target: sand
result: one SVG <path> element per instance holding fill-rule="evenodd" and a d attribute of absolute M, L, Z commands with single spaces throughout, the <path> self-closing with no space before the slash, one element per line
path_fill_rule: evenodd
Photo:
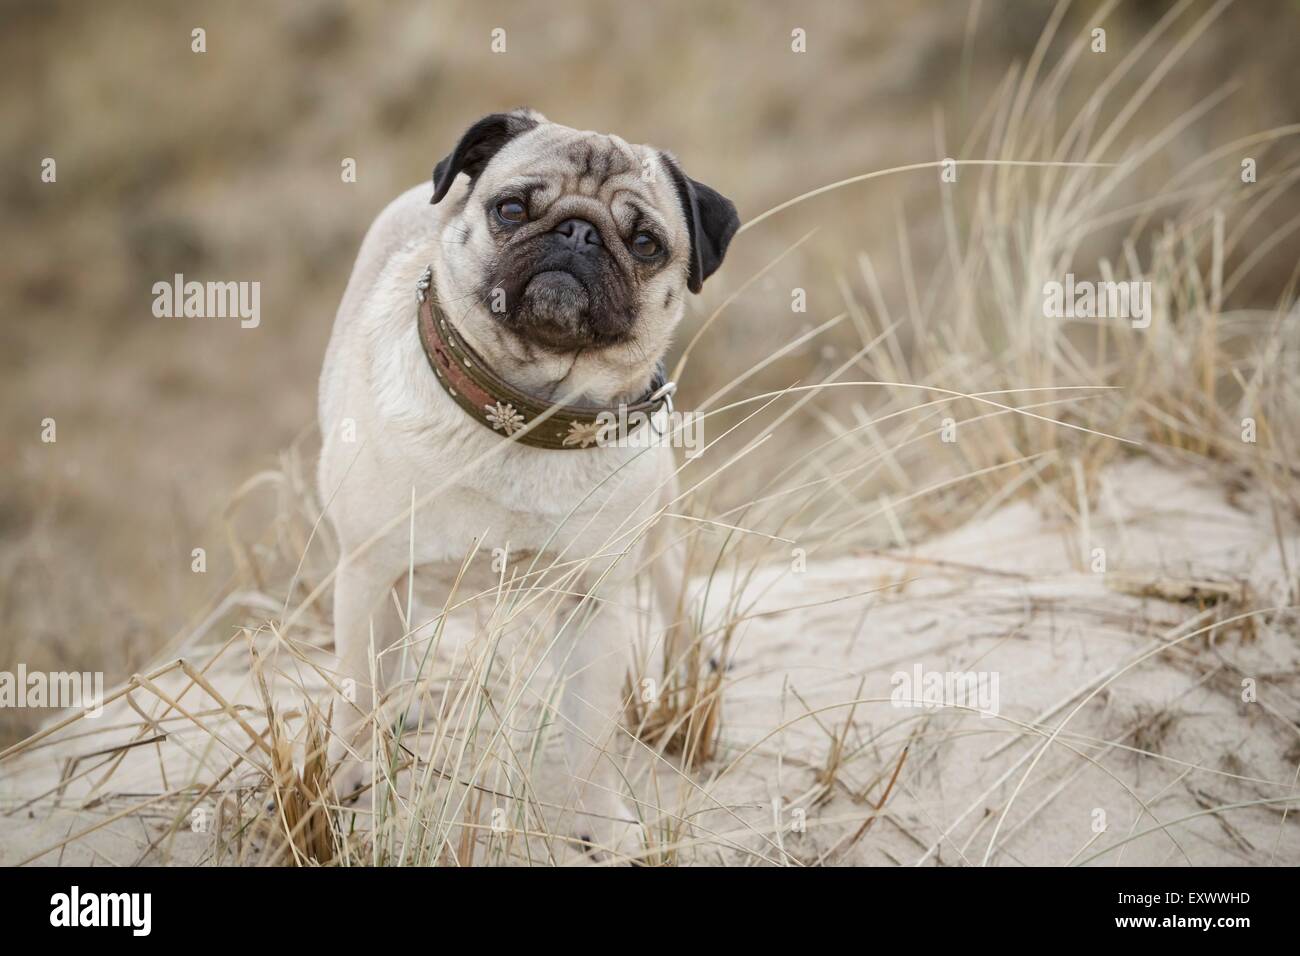
<path fill-rule="evenodd" d="M 677 863 L 933 865 L 1294 865 L 1299 863 L 1300 653 L 1293 617 L 1269 609 L 1294 602 L 1286 584 L 1300 554 L 1295 538 L 1279 541 L 1266 498 L 1228 488 L 1206 473 L 1138 458 L 1109 467 L 1087 521 L 1062 517 L 1058 502 L 1017 500 L 960 529 L 906 549 L 810 559 L 802 574 L 783 564 L 762 568 L 744 591 L 751 606 L 726 665 L 718 751 L 706 765 L 685 772 L 674 758 L 636 746 L 628 782 L 646 809 L 672 811 L 654 829 L 659 855 Z M 0 863 L 107 865 L 284 861 L 262 776 L 250 763 L 270 760 L 252 738 L 267 733 L 267 711 L 253 675 L 251 646 L 262 654 L 269 695 L 301 762 L 302 706 L 307 697 L 327 705 L 328 637 L 319 619 L 286 646 L 265 628 L 252 641 L 200 629 L 176 653 L 225 703 L 192 685 L 178 701 L 187 714 L 156 718 L 191 682 L 168 658 L 141 672 L 173 668 L 130 692 L 139 713 L 121 697 L 97 721 L 79 720 L 0 763 Z M 561 831 L 566 790 L 555 735 L 545 735 L 533 787 L 540 810 Z M 252 626 L 279 611 L 258 595 L 236 595 L 230 605 Z M 586 862 L 562 841 L 533 840 L 534 862 Z M 946 690 L 948 706 L 916 706 L 907 688 L 917 678 Z M 504 723 L 511 734 L 525 734 L 539 705 L 530 697 Z M 487 862 L 525 862 L 523 838 Z"/>

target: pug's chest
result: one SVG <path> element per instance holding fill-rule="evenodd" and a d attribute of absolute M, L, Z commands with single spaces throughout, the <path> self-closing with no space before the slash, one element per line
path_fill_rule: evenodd
<path fill-rule="evenodd" d="M 525 448 L 499 449 L 500 437 L 481 430 L 463 434 L 475 424 L 455 420 L 461 443 L 441 441 L 436 448 L 422 442 L 392 462 L 400 467 L 381 466 L 386 496 L 398 505 L 404 489 L 422 499 L 417 510 L 415 550 L 428 561 L 460 562 L 470 550 L 540 554 L 551 550 L 595 554 L 629 517 L 631 504 L 653 497 L 657 472 L 653 458 L 620 448 L 572 451 L 559 451 Z"/>
<path fill-rule="evenodd" d="M 449 410 L 435 405 L 439 413 L 428 429 L 392 433 L 396 452 L 377 462 L 376 470 L 389 511 L 405 511 L 413 495 L 417 502 L 415 521 L 392 530 L 391 546 L 411 554 L 416 564 L 442 566 L 453 578 L 463 563 L 495 575 L 524 556 L 548 565 L 557 554 L 569 561 L 605 554 L 634 526 L 644 505 L 656 497 L 664 449 L 609 448 L 566 450 L 540 449 L 506 443 L 501 436 L 468 419 L 459 408 Z"/>
<path fill-rule="evenodd" d="M 447 602 L 452 607 L 469 609 L 496 604 L 503 595 L 528 589 L 533 585 L 555 579 L 556 554 L 552 552 L 538 552 L 503 542 L 470 552 L 460 559 L 429 562 L 415 567 L 413 592 L 416 598 L 427 606 L 438 607 Z"/>
<path fill-rule="evenodd" d="M 434 493 L 433 500 L 419 510 L 414 525 L 408 530 L 410 551 L 417 564 L 436 566 L 445 579 L 464 572 L 499 577 L 526 561 L 543 567 L 552 563 L 559 554 L 580 555 L 598 553 L 617 532 L 617 514 L 586 501 L 578 490 L 561 489 L 558 495 L 535 508 L 505 494 L 496 495 L 493 488 L 457 486 Z M 544 488 L 533 489 L 539 494 L 545 494 Z"/>
<path fill-rule="evenodd" d="M 463 496 L 451 500 L 442 520 L 416 532 L 427 536 L 413 551 L 413 597 L 423 606 L 437 612 L 448 607 L 459 620 L 481 622 L 496 609 L 531 595 L 554 594 L 540 602 L 548 606 L 570 604 L 570 596 L 581 592 L 584 576 L 583 550 L 571 546 L 573 539 L 555 522 L 520 512 L 469 505 Z"/>

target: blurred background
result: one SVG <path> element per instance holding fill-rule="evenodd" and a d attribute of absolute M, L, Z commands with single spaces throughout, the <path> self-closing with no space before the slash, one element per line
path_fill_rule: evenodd
<path fill-rule="evenodd" d="M 337 305 L 364 229 L 391 197 L 426 177 L 467 125 L 485 113 L 526 104 L 567 125 L 604 131 L 674 150 L 689 173 L 734 199 L 744 219 L 821 185 L 875 170 L 950 156 L 1015 71 L 1023 68 L 1058 5 L 1030 0 L 754 3 L 681 0 L 648 4 L 435 2 L 79 2 L 0 0 L 0 48 L 4 224 L 0 274 L 0 669 L 104 669 L 110 682 L 128 674 L 188 622 L 228 577 L 223 511 L 235 490 L 297 440 L 312 444 L 317 376 Z M 815 227 L 816 233 L 740 296 L 705 337 L 683 390 L 684 408 L 843 306 L 844 282 L 864 298 L 856 257 L 869 251 L 885 289 L 899 288 L 902 258 L 921 262 L 943 238 L 933 171 L 853 185 L 779 213 L 737 239 L 725 267 L 691 306 L 681 342 L 725 297 Z M 1165 124 L 1230 83 L 1233 94 L 1204 121 L 1179 132 L 1142 175 L 1157 181 L 1216 142 L 1297 120 L 1299 3 L 1256 0 L 1230 5 L 1212 20 L 1143 109 Z M 1215 6 L 1209 3 L 1073 3 L 1059 10 L 1062 37 L 1103 24 L 1109 52 L 1084 56 L 1060 93 L 1063 124 L 1117 61 L 1169 13 L 1187 26 L 1162 36 L 1145 62 L 1155 63 Z M 261 323 L 154 317 L 152 285 L 178 273 L 187 279 L 261 282 Z M 1268 309 L 1297 263 L 1293 242 L 1269 249 L 1238 295 Z M 827 358 L 820 345 L 766 370 L 764 384 L 784 386 Z M 1258 224 L 1266 233 L 1300 214 L 1294 187 Z M 0 743 L 30 728 L 15 717 L 0 713 Z M 808 313 L 791 315 L 790 289 L 807 289 Z M 41 442 L 41 420 L 57 421 L 57 443 Z M 208 573 L 193 573 L 191 552 L 207 549 Z M 56 159 L 57 182 L 41 182 L 41 162 Z M 206 31 L 206 53 L 191 52 L 193 29 Z M 794 29 L 806 31 L 806 53 L 791 51 Z M 343 182 L 341 163 L 355 159 L 356 182 Z M 504 30 L 506 52 L 492 52 L 492 30 Z M 900 249 L 898 223 L 905 217 L 911 239 Z"/>

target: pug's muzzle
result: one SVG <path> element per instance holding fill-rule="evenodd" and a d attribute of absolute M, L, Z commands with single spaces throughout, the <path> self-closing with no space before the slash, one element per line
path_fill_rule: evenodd
<path fill-rule="evenodd" d="M 559 351 L 605 347 L 626 341 L 633 331 L 634 319 L 633 292 L 595 224 L 580 218 L 568 218 L 550 230 L 520 241 L 518 245 L 504 250 L 493 270 L 494 288 L 503 290 L 505 310 L 493 312 L 514 334 L 543 347 Z"/>

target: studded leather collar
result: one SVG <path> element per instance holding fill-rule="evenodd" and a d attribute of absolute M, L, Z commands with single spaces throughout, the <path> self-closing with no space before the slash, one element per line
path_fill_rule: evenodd
<path fill-rule="evenodd" d="M 670 409 L 675 383 L 666 382 L 662 364 L 657 368 L 649 390 L 644 397 L 633 405 L 599 406 L 557 405 L 533 398 L 497 376 L 456 331 L 431 292 L 432 270 L 427 267 L 417 285 L 418 329 L 424 351 L 436 378 L 450 397 L 474 420 L 502 437 L 535 447 L 556 450 L 582 450 L 599 446 L 607 436 L 611 421 L 646 422 L 662 408 Z"/>

